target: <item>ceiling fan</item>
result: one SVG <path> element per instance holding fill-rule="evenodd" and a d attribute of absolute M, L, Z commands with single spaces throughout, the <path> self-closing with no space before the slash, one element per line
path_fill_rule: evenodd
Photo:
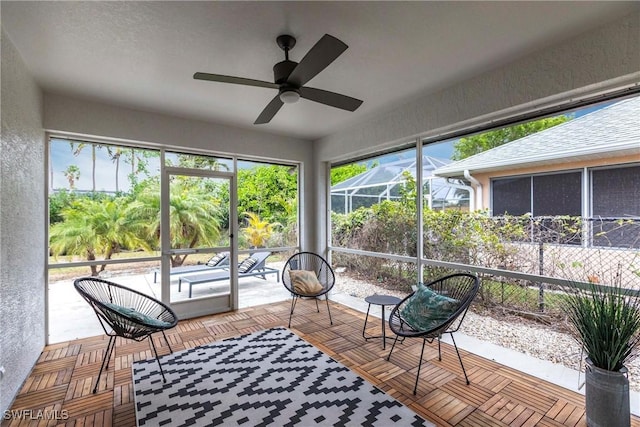
<path fill-rule="evenodd" d="M 254 124 L 264 124 L 269 122 L 285 103 L 295 103 L 301 98 L 349 111 L 355 111 L 364 101 L 344 95 L 324 90 L 303 86 L 329 65 L 348 48 L 346 44 L 331 35 L 325 34 L 310 50 L 299 63 L 289 60 L 289 51 L 295 46 L 296 40 L 292 35 L 279 35 L 276 40 L 278 46 L 285 51 L 285 60 L 274 65 L 274 83 L 246 78 L 197 72 L 193 75 L 194 79 L 261 87 L 266 88 L 277 89 L 278 93 L 269 103 L 259 115 Z"/>

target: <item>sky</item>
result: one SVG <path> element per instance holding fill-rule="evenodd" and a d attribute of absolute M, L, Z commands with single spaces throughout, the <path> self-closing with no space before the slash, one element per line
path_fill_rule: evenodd
<path fill-rule="evenodd" d="M 52 188 L 56 190 L 61 189 L 69 189 L 69 182 L 64 173 L 70 165 L 78 166 L 80 170 L 79 178 L 75 183 L 75 189 L 82 191 L 92 191 L 92 153 L 91 146 L 87 145 L 77 156 L 73 155 L 69 141 L 53 139 L 51 143 L 51 162 L 49 174 L 49 180 L 53 182 Z M 116 164 L 110 159 L 106 148 L 96 148 L 96 166 L 95 170 L 96 184 L 96 191 L 116 192 Z M 120 158 L 118 177 L 118 190 L 127 192 L 130 188 L 129 177 L 131 170 L 131 165 L 124 160 L 125 155 Z M 159 166 L 154 169 L 159 171 Z M 150 159 L 151 162 L 156 159 Z"/>
<path fill-rule="evenodd" d="M 425 145 L 423 148 L 423 155 L 445 159 L 451 159 L 454 150 L 452 145 L 458 140 L 451 140 L 442 142 Z M 413 158 L 415 157 L 415 147 L 404 151 L 392 153 L 377 157 L 372 158 L 362 162 L 370 166 L 376 163 L 381 164 L 387 163 L 402 159 Z"/>
<path fill-rule="evenodd" d="M 80 169 L 79 177 L 74 184 L 76 191 L 93 191 L 92 172 L 92 151 L 89 143 L 75 156 L 69 140 L 59 139 L 51 139 L 51 161 L 49 179 L 54 184 L 49 186 L 55 190 L 65 189 L 70 190 L 69 181 L 66 176 L 65 172 L 72 164 Z M 111 159 L 106 148 L 96 145 L 95 190 L 99 192 L 116 192 L 116 165 Z M 131 164 L 126 155 L 128 149 L 124 148 L 125 153 L 120 157 L 118 176 L 118 191 L 126 192 L 130 190 L 129 174 L 131 173 Z M 159 157 L 152 157 L 147 159 L 150 174 L 159 174 Z M 238 161 L 238 169 L 253 168 L 262 164 L 254 161 Z M 178 164 L 177 154 L 173 152 L 165 152 L 165 159 L 174 164 Z M 231 169 L 232 162 L 228 159 L 219 158 L 220 163 L 225 164 Z M 147 176 L 142 176 L 138 179 L 143 179 Z M 77 149 L 77 142 L 75 142 L 75 149 Z"/>
<path fill-rule="evenodd" d="M 430 144 L 423 147 L 423 154 L 439 158 L 450 159 L 454 152 L 453 145 L 455 140 L 438 143 Z"/>

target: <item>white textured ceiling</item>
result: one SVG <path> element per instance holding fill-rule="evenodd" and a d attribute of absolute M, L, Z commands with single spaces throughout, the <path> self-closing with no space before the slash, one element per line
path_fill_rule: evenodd
<path fill-rule="evenodd" d="M 227 2 L 15 2 L 1 1 L 0 8 L 3 29 L 17 48 L 35 79 L 45 90 L 140 109 L 229 124 L 310 139 L 322 137 L 423 94 L 434 91 L 590 30 L 637 9 L 636 2 Z M 287 32 L 298 39 L 289 56 L 298 62 L 324 33 L 331 34 L 349 45 L 349 49 L 307 85 L 363 99 L 365 103 L 355 112 L 347 112 L 304 100 L 292 105 L 285 105 L 268 125 L 251 124 L 275 94 L 275 90 L 192 80 L 193 73 L 199 71 L 273 81 L 272 66 L 284 58 L 275 41 L 276 36 Z"/>

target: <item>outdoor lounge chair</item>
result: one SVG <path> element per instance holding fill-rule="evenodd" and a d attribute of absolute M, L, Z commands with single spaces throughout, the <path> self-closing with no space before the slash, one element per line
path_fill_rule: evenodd
<path fill-rule="evenodd" d="M 282 281 L 287 290 L 292 293 L 292 302 L 290 311 L 289 326 L 291 328 L 291 320 L 295 307 L 297 301 L 301 298 L 315 298 L 317 311 L 319 312 L 318 299 L 323 296 L 325 297 L 330 323 L 332 325 L 332 320 L 328 300 L 328 293 L 333 287 L 335 283 L 335 275 L 331 267 L 326 260 L 319 255 L 311 252 L 301 252 L 295 254 L 289 258 L 284 267 L 282 273 Z M 312 282 L 317 281 L 318 284 L 313 283 L 309 286 L 309 277 L 304 278 L 304 274 L 294 278 L 291 272 L 297 271 L 304 273 L 311 273 Z M 313 285 L 317 286 L 317 289 L 311 291 Z"/>
<path fill-rule="evenodd" d="M 278 283 L 280 280 L 280 272 L 276 269 L 265 266 L 266 259 L 272 254 L 269 252 L 255 252 L 238 264 L 238 278 L 249 277 L 259 277 L 266 281 L 266 275 L 271 274 L 276 274 Z M 183 281 L 189 284 L 189 298 L 192 298 L 192 287 L 198 284 L 226 280 L 230 280 L 230 272 L 226 265 L 224 269 L 218 269 L 217 271 L 200 274 L 196 274 L 179 277 L 178 288 L 179 292 Z"/>
<path fill-rule="evenodd" d="M 229 265 L 229 254 L 226 252 L 222 252 L 210 258 L 206 263 L 194 265 L 183 266 L 175 267 L 170 270 L 170 275 L 184 274 L 192 272 L 205 271 L 212 269 L 218 269 Z M 157 283 L 157 275 L 161 273 L 161 270 L 158 268 L 153 270 L 154 276 L 153 283 Z"/>
<path fill-rule="evenodd" d="M 117 336 L 137 341 L 141 341 L 148 338 L 156 358 L 163 380 L 167 382 L 151 334 L 161 331 L 172 353 L 172 350 L 164 331 L 176 326 L 178 319 L 174 311 L 164 303 L 138 291 L 101 279 L 93 277 L 87 277 L 74 280 L 74 287 L 94 310 L 106 335 L 110 336 L 93 392 L 96 393 L 102 372 L 108 368 L 109 361 L 114 350 Z"/>
<path fill-rule="evenodd" d="M 388 362 L 397 343 L 399 337 L 418 338 L 423 338 L 422 348 L 413 394 L 416 394 L 418 381 L 426 342 L 430 343 L 437 338 L 439 360 L 441 360 L 440 338 L 445 332 L 450 335 L 467 383 L 470 384 L 456 344 L 453 335 L 459 328 L 471 303 L 477 294 L 479 287 L 479 278 L 473 275 L 464 273 L 458 273 L 441 278 L 425 285 L 420 284 L 417 290 L 405 298 L 393 308 L 389 320 L 389 327 L 397 335 L 387 358 Z"/>

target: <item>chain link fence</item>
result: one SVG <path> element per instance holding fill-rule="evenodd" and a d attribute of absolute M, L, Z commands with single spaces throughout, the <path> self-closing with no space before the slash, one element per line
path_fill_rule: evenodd
<path fill-rule="evenodd" d="M 636 219 L 609 218 L 543 217 L 529 218 L 525 226 L 525 237 L 503 241 L 507 255 L 502 265 L 491 265 L 480 258 L 480 265 L 511 271 L 568 280 L 574 282 L 596 283 L 604 286 L 616 284 L 630 291 L 640 291 L 640 221 Z M 481 296 L 483 304 L 498 305 L 520 311 L 543 312 L 550 315 L 559 314 L 559 301 L 567 286 L 553 283 L 514 279 L 507 274 L 503 277 L 485 274 Z M 513 218 L 495 218 L 498 225 Z"/>
<path fill-rule="evenodd" d="M 449 262 L 490 269 L 494 272 L 482 272 L 482 286 L 478 300 L 478 304 L 544 317 L 561 316 L 560 301 L 568 286 L 546 278 L 567 280 L 572 282 L 595 283 L 605 286 L 616 284 L 627 290 L 640 292 L 640 220 L 621 218 L 542 217 L 520 216 L 489 217 L 481 214 L 459 213 L 437 213 L 425 218 L 424 233 L 424 282 L 453 272 L 457 269 L 430 264 L 429 260 Z M 392 283 L 394 288 L 410 290 L 417 279 L 417 269 L 406 262 L 376 257 L 336 254 L 333 259 L 361 277 L 381 283 Z M 391 253 L 397 255 L 416 256 L 405 251 L 399 243 L 406 243 L 409 225 L 398 223 L 386 226 L 394 232 L 385 234 L 380 226 L 372 227 L 375 231 L 368 235 L 366 226 L 361 227 L 350 239 L 342 240 L 351 248 L 385 253 L 388 248 L 400 248 Z M 526 275 L 545 276 L 541 279 L 521 278 Z M 403 240 L 394 244 L 394 238 Z"/>

